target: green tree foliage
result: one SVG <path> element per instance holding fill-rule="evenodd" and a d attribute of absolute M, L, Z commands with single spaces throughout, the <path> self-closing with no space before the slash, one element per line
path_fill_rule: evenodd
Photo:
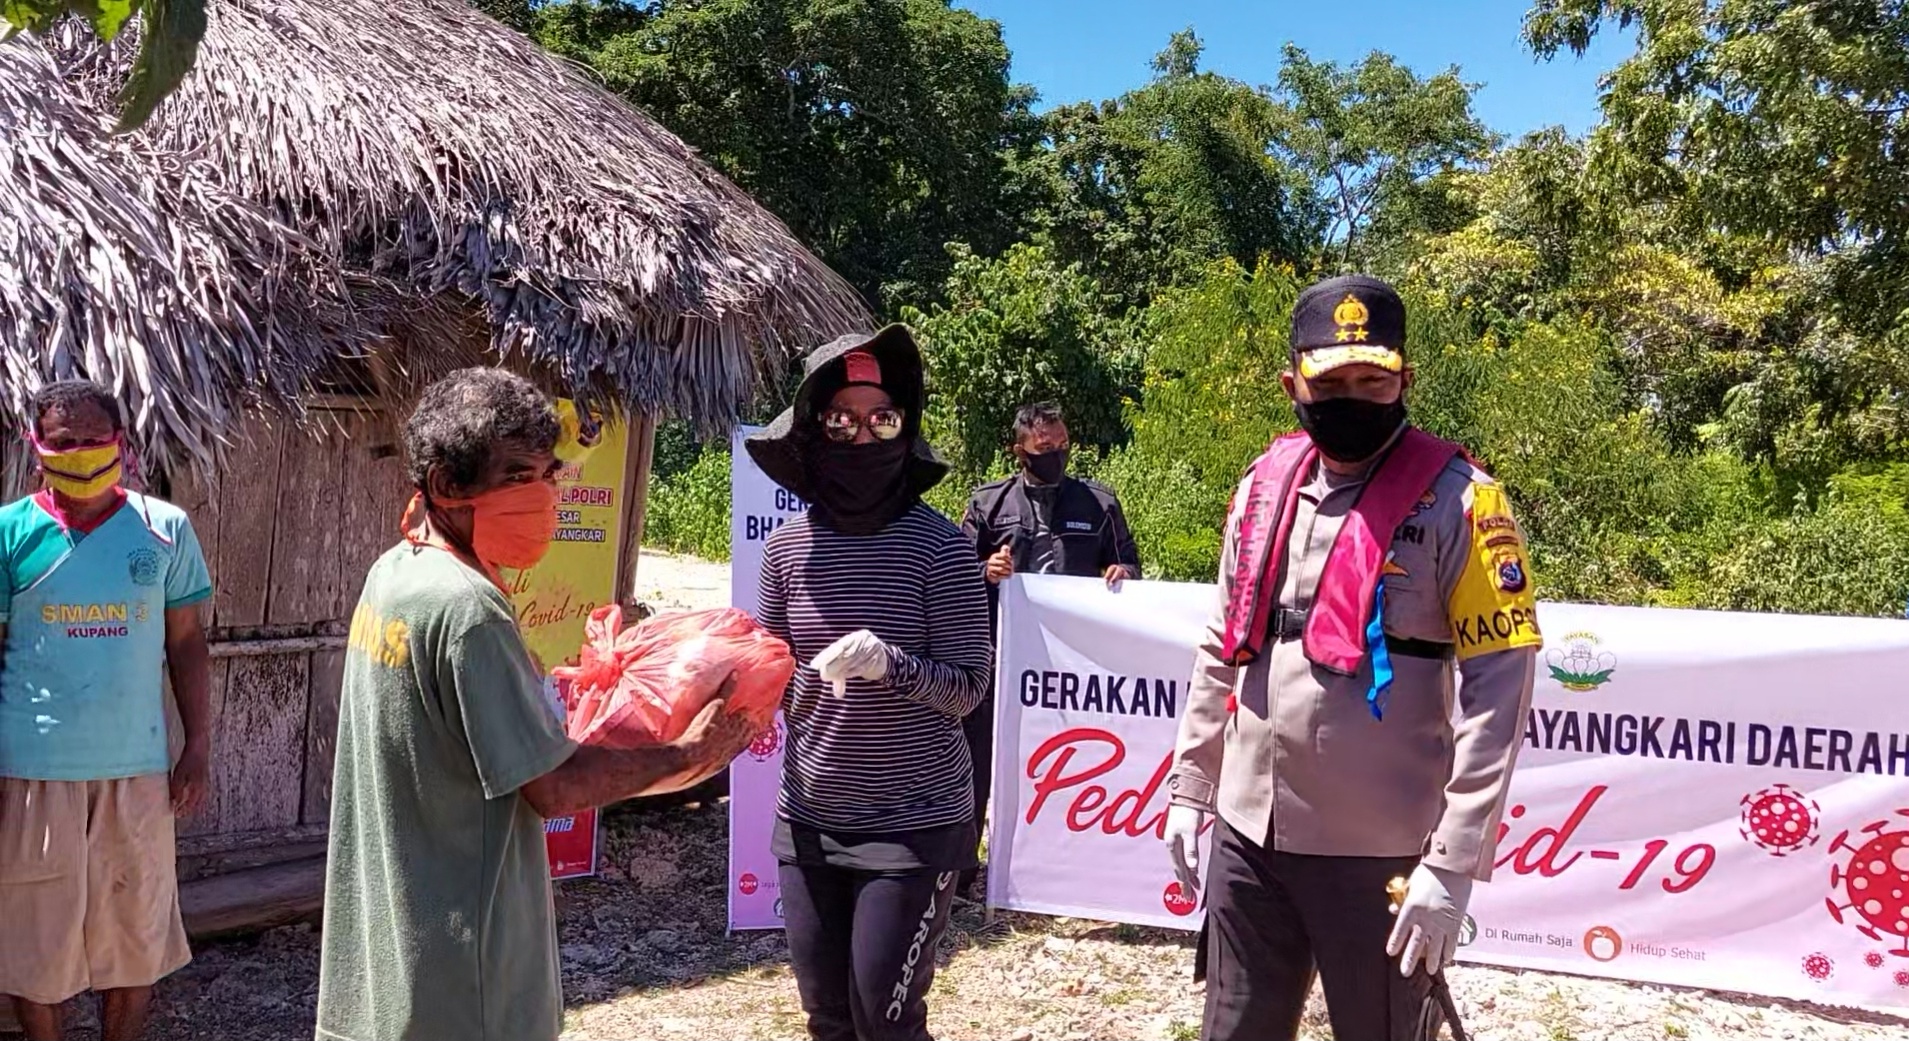
<path fill-rule="evenodd" d="M 1909 165 L 1902 160 L 1909 147 L 1909 4 L 1888 0 L 1539 0 L 1526 19 L 1526 39 L 1544 57 L 1567 47 L 1581 54 L 1600 27 L 1611 20 L 1638 31 L 1639 51 L 1611 74 L 1603 103 L 1606 119 L 1593 135 L 1616 175 L 1642 194 L 1676 201 L 1694 224 L 1760 231 L 1799 247 L 1818 248 L 1857 242 L 1900 241 L 1909 229 Z"/>
<path fill-rule="evenodd" d="M 1008 53 L 998 25 L 940 0 L 665 0 L 641 5 L 613 0 L 567 0 L 541 4 L 512 0 L 485 0 L 496 13 L 533 33 L 545 46 L 588 64 L 607 85 L 664 122 L 789 225 L 792 231 L 874 301 L 885 287 L 905 298 L 942 281 L 949 269 L 945 244 L 959 240 L 990 251 L 1007 243 L 1008 224 L 1002 210 L 1005 146 L 1028 118 L 1029 95 L 1008 86 Z"/>
<path fill-rule="evenodd" d="M 1909 162 L 1909 5 L 1899 0 L 1635 0 L 1541 0 L 1526 19 L 1526 38 L 1541 55 L 1583 48 L 1609 22 L 1637 30 L 1638 50 L 1608 77 L 1603 104 L 1606 119 L 1589 138 L 1594 174 L 1622 207 L 1655 209 L 1663 225 L 1689 244 L 1674 252 L 1730 294 L 1761 285 L 1789 312 L 1782 326 L 1725 347 L 1739 356 L 1715 370 L 1723 386 L 1716 433 L 1738 450 L 1776 465 L 1788 481 L 1821 490 L 1828 474 L 1843 465 L 1899 458 L 1909 443 L 1909 305 Z M 1703 412 L 1713 401 L 1700 399 L 1690 411 Z"/>
<path fill-rule="evenodd" d="M 1289 317 L 1299 287 L 1290 269 L 1264 264 L 1253 271 L 1223 260 L 1202 280 L 1163 296 L 1148 316 L 1149 345 L 1141 404 L 1131 411 L 1132 441 L 1108 460 L 1100 475 L 1120 494 L 1150 576 L 1210 581 L 1217 568 L 1220 531 L 1231 495 L 1246 465 L 1276 436 L 1297 426 L 1278 379 L 1287 355 Z"/>
<path fill-rule="evenodd" d="M 1471 112 L 1471 99 L 1477 85 L 1463 82 L 1455 68 L 1422 79 L 1391 56 L 1376 51 L 1352 67 L 1312 59 L 1303 49 L 1288 43 L 1278 81 L 1286 103 L 1279 146 L 1291 163 L 1314 180 L 1314 204 L 1325 226 L 1320 267 L 1345 270 L 1375 261 L 1386 242 L 1416 228 L 1441 226 L 1449 220 L 1439 179 L 1484 157 L 1497 138 Z"/>
<path fill-rule="evenodd" d="M 644 541 L 648 545 L 713 560 L 727 560 L 730 554 L 730 488 L 731 456 L 726 446 L 711 445 L 686 469 L 665 477 L 654 478 L 646 504 Z"/>
<path fill-rule="evenodd" d="M 1010 444 L 1013 415 L 1022 404 L 1052 399 L 1063 406 L 1075 444 L 1100 447 L 1124 440 L 1122 402 L 1137 391 L 1137 365 L 1129 322 L 1110 316 L 1110 304 L 1098 285 L 1075 265 L 1061 266 L 1041 246 L 1017 243 L 996 259 L 984 259 L 958 247 L 954 269 L 943 292 L 946 302 L 924 311 L 906 307 L 901 317 L 917 330 L 928 358 L 937 426 L 952 436 L 942 445 L 968 471 L 984 471 Z"/>
<path fill-rule="evenodd" d="M 1901 160 L 1909 91 L 1909 39 L 1902 0 L 1536 0 L 1524 33 L 1540 56 L 1582 47 L 1610 23 L 1635 29 L 1638 51 L 1605 79 L 1603 122 L 1581 139 L 1552 128 L 1504 143 L 1471 113 L 1472 87 L 1455 68 L 1424 77 L 1382 54 L 1338 65 L 1289 46 L 1271 88 L 1203 71 L 1198 36 L 1175 33 L 1143 86 L 1117 98 L 1030 114 L 1031 92 L 1010 86 L 998 27 L 934 0 L 479 0 L 488 10 L 580 62 L 698 146 L 895 315 L 917 325 L 931 366 L 927 435 L 958 468 L 928 501 L 955 516 L 975 483 L 1003 473 L 1012 409 L 1030 399 L 1055 397 L 1070 411 L 1079 467 L 1120 492 L 1152 577 L 1211 579 L 1225 510 L 1243 467 L 1296 420 L 1280 384 L 1291 304 L 1302 284 L 1346 267 L 1377 271 L 1401 285 L 1411 310 L 1412 416 L 1427 429 L 1465 443 L 1508 488 L 1530 535 L 1541 594 L 1566 601 L 1901 615 L 1909 583 L 1909 180 Z M 651 540 L 708 556 L 726 552 L 728 447 L 672 434 L 660 446 Z"/>
<path fill-rule="evenodd" d="M 160 103 L 179 86 L 195 62 L 206 27 L 205 0 L 0 0 L 0 41 L 20 32 L 45 33 L 62 17 L 71 13 L 87 21 L 102 39 L 112 40 L 135 13 L 141 17 L 141 42 L 128 80 L 121 94 L 122 110 L 118 128 L 122 133 L 145 125 Z"/>
<path fill-rule="evenodd" d="M 1250 267 L 1262 256 L 1298 261 L 1319 234 L 1310 204 L 1310 182 L 1273 153 L 1282 120 L 1279 103 L 1259 89 L 1198 69 L 1202 45 L 1190 30 L 1175 35 L 1154 62 L 1154 79 L 1142 88 L 1112 101 L 1063 105 L 1042 116 L 1040 145 L 1015 156 L 1015 194 L 1029 208 L 1023 222 L 1064 261 L 1080 263 L 1124 307 L 1145 306 L 1159 288 L 1195 280 L 1210 260 L 1225 256 Z"/>

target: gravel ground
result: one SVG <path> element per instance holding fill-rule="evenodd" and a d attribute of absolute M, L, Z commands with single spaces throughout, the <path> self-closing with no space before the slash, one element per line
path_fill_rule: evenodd
<path fill-rule="evenodd" d="M 601 878 L 561 884 L 558 900 L 567 1018 L 565 1041 L 804 1037 L 803 1020 L 780 933 L 723 934 L 727 807 L 713 803 L 627 804 L 605 814 Z M 978 907 L 963 905 L 939 951 L 931 1027 L 943 1039 L 1154 1039 L 1168 1041 L 1196 1038 L 1201 996 L 1191 981 L 1190 939 L 1186 934 L 1006 913 L 989 921 Z M 1765 999 L 1536 973 L 1459 966 L 1450 979 L 1467 1026 L 1479 1041 L 1653 1041 L 1666 1038 L 1909 1039 L 1909 1020 Z M 151 1037 L 154 1041 L 273 1041 L 311 1038 L 319 938 L 308 926 L 201 948 L 193 964 L 161 986 Z M 688 558 L 646 553 L 639 569 L 639 597 L 660 611 L 727 605 L 727 567 Z M 1317 993 L 1304 1026 L 1308 1038 L 1330 1037 Z"/>
<path fill-rule="evenodd" d="M 780 933 L 723 934 L 726 807 L 719 802 L 671 806 L 625 805 L 606 814 L 601 878 L 566 883 L 559 887 L 560 941 L 568 1006 L 565 1041 L 632 1041 L 636 1039 L 801 1039 L 802 1016 Z M 979 907 L 961 906 L 938 954 L 931 1027 L 942 1039 L 1068 1039 L 1177 1041 L 1196 1037 L 1201 995 L 1190 979 L 1192 955 L 1186 934 L 1004 913 L 988 923 Z M 1667 1038 L 1902 1039 L 1909 1036 L 1909 1020 L 1736 996 L 1460 966 L 1450 976 L 1466 1024 L 1480 1041 L 1654 1041 Z M 317 935 L 302 926 L 201 949 L 193 965 L 162 986 L 153 1031 L 154 1041 L 272 1041 L 310 1038 L 316 991 Z M 1317 993 L 1304 1036 L 1330 1037 Z"/>

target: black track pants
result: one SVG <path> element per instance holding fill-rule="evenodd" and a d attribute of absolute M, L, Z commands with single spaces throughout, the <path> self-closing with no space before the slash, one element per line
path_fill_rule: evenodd
<path fill-rule="evenodd" d="M 934 975 L 936 946 L 947 924 L 955 887 L 955 873 L 878 874 L 831 867 L 804 867 L 782 864 L 779 877 L 790 957 L 813 1041 L 933 1041 L 927 1029 L 927 994 Z"/>
<path fill-rule="evenodd" d="M 1334 1036 L 1347 1041 L 1421 1041 L 1420 1017 L 1431 989 L 1431 977 L 1422 972 L 1405 979 L 1384 949 L 1394 923 L 1385 887 L 1391 877 L 1409 877 L 1417 859 L 1309 856 L 1269 851 L 1236 834 L 1222 819 L 1216 825 L 1208 879 L 1205 948 L 1206 1001 L 1202 1041 L 1273 1041 L 1296 1038 L 1315 970 L 1321 978 Z"/>

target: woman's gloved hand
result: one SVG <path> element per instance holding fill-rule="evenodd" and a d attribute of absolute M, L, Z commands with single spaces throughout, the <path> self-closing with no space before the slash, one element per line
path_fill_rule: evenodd
<path fill-rule="evenodd" d="M 884 642 L 869 630 L 863 629 L 848 633 L 814 657 L 810 664 L 823 680 L 832 683 L 836 697 L 846 696 L 846 681 L 851 679 L 880 680 L 887 675 L 890 664 L 890 650 Z"/>

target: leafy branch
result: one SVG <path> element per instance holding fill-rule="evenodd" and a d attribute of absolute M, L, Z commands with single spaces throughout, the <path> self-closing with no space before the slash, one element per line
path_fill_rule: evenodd
<path fill-rule="evenodd" d="M 24 31 L 38 35 L 49 31 L 63 16 L 74 15 L 87 21 L 102 40 L 112 41 L 136 12 L 142 17 L 140 45 L 130 75 L 120 97 L 122 109 L 117 129 L 122 132 L 137 129 L 148 121 L 160 102 L 176 89 L 193 66 L 206 28 L 205 0 L 0 0 L 0 43 Z"/>

